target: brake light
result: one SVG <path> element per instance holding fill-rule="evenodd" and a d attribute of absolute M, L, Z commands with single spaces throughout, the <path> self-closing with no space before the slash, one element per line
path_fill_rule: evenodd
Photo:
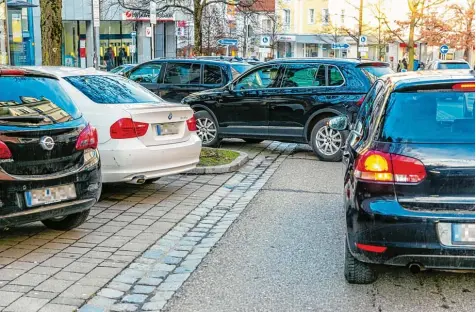
<path fill-rule="evenodd" d="M 372 252 L 378 253 L 382 253 L 386 251 L 387 249 L 387 247 L 381 246 L 368 245 L 364 244 L 356 243 L 356 247 L 362 250 Z"/>
<path fill-rule="evenodd" d="M 418 183 L 422 181 L 426 178 L 426 170 L 424 164 L 418 160 L 410 157 L 376 151 L 368 151 L 357 158 L 357 165 L 354 174 L 357 179 L 366 181 L 383 182 L 408 183 Z"/>
<path fill-rule="evenodd" d="M 10 150 L 6 144 L 4 142 L 0 141 L 0 159 L 8 159 L 12 158 L 12 154 Z"/>
<path fill-rule="evenodd" d="M 475 83 L 461 83 L 453 85 L 452 89 L 455 91 L 475 91 Z"/>
<path fill-rule="evenodd" d="M 122 118 L 115 122 L 110 128 L 110 135 L 112 139 L 123 139 L 134 138 L 144 136 L 147 132 L 149 125 L 148 123 L 138 122 L 133 121 L 131 118 Z"/>
<path fill-rule="evenodd" d="M 24 70 L 18 69 L 0 69 L 0 76 L 24 76 L 26 72 Z"/>
<path fill-rule="evenodd" d="M 98 136 L 96 128 L 90 125 L 89 125 L 83 129 L 78 138 L 76 144 L 76 150 L 82 150 L 90 148 L 92 149 L 96 149 L 98 145 Z"/>
<path fill-rule="evenodd" d="M 365 97 L 364 95 L 360 100 L 359 98 L 359 101 L 355 104 L 359 107 L 360 107 L 364 101 Z"/>
<path fill-rule="evenodd" d="M 193 115 L 191 118 L 187 120 L 187 124 L 188 130 L 194 132 L 198 130 L 197 128 L 196 121 L 195 117 Z"/>

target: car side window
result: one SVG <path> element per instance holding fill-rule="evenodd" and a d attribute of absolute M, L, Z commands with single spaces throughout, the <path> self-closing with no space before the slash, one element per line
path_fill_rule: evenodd
<path fill-rule="evenodd" d="M 344 84 L 344 77 L 343 77 L 341 72 L 337 67 L 333 65 L 329 65 L 328 68 L 328 85 L 331 86 L 340 86 Z"/>
<path fill-rule="evenodd" d="M 158 79 L 162 65 L 161 63 L 147 63 L 149 64 L 145 64 L 134 70 L 127 77 L 133 81 L 141 83 L 153 83 L 158 81 Z"/>
<path fill-rule="evenodd" d="M 280 65 L 270 65 L 258 69 L 249 73 L 245 76 L 240 79 L 235 85 L 235 90 L 242 90 L 261 89 L 277 87 L 277 82 Z"/>
<path fill-rule="evenodd" d="M 200 76 L 201 66 L 200 64 L 186 63 L 168 63 L 164 77 L 164 84 L 200 84 Z"/>
<path fill-rule="evenodd" d="M 322 80 L 321 77 L 318 73 L 322 74 L 323 70 L 319 70 L 326 67 L 324 65 L 316 64 L 293 64 L 293 65 L 287 65 L 281 85 L 281 87 L 312 87 L 325 86 L 325 72 Z"/>
<path fill-rule="evenodd" d="M 222 72 L 220 67 L 215 65 L 204 65 L 204 84 L 212 84 L 221 85 L 223 82 Z"/>

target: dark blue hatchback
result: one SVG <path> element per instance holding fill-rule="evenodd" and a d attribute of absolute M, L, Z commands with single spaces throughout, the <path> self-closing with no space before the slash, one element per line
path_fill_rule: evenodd
<path fill-rule="evenodd" d="M 356 121 L 351 127 L 343 157 L 346 168 L 344 183 L 344 197 L 347 229 L 345 263 L 345 277 L 349 283 L 372 283 L 377 277 L 374 264 L 406 266 L 413 272 L 428 269 L 475 269 L 475 160 L 474 73 L 469 71 L 424 72 L 420 71 L 383 77 L 376 82 L 366 97 L 358 114 Z M 346 128 L 347 120 L 343 117 L 338 117 L 330 121 L 331 128 L 340 129 Z"/>

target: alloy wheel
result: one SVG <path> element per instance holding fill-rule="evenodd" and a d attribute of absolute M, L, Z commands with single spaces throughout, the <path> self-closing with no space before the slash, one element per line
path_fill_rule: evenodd
<path fill-rule="evenodd" d="M 208 144 L 210 143 L 216 138 L 217 132 L 216 126 L 214 122 L 208 118 L 198 118 L 196 122 L 197 122 L 197 126 L 198 130 L 197 133 L 201 140 L 202 140 L 203 144 Z"/>
<path fill-rule="evenodd" d="M 326 155 L 330 156 L 338 153 L 341 146 L 342 137 L 340 132 L 331 128 L 326 125 L 318 130 L 316 137 L 316 145 L 320 152 Z"/>

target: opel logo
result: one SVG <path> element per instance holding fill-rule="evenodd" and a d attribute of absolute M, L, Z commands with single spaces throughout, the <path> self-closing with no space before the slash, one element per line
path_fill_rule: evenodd
<path fill-rule="evenodd" d="M 173 114 L 171 113 L 169 113 L 168 118 L 170 121 L 173 117 Z"/>
<path fill-rule="evenodd" d="M 54 147 L 55 143 L 53 139 L 54 138 L 52 138 L 48 136 L 45 136 L 40 139 L 40 145 L 44 150 L 51 151 Z"/>

